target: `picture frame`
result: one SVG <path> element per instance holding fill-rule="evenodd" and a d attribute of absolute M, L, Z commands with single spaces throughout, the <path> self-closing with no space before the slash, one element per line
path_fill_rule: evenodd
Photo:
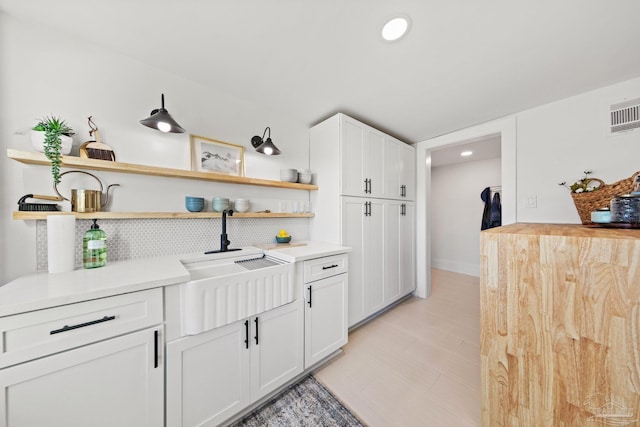
<path fill-rule="evenodd" d="M 239 145 L 232 144 L 222 141 L 190 134 L 191 158 L 191 168 L 195 171 L 216 173 L 237 176 L 244 176 L 244 147 Z"/>

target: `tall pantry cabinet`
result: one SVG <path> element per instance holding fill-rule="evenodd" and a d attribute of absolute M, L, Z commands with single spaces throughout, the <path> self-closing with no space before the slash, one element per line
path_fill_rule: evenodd
<path fill-rule="evenodd" d="M 312 193 L 312 203 L 315 213 L 310 232 L 312 240 L 326 241 L 351 247 L 352 251 L 349 255 L 349 290 L 348 295 L 349 327 L 353 326 L 386 307 L 415 289 L 415 151 L 413 147 L 343 114 L 338 114 L 310 128 L 310 166 L 315 175 L 319 190 Z"/>

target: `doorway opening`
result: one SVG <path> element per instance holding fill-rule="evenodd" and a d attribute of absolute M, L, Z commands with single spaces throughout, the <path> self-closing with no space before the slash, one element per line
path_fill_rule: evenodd
<path fill-rule="evenodd" d="M 416 250 L 417 264 L 416 279 L 417 283 L 416 296 L 426 298 L 431 294 L 432 243 L 434 211 L 439 208 L 432 202 L 432 156 L 434 151 L 463 145 L 473 141 L 477 141 L 490 137 L 500 137 L 500 168 L 502 212 L 501 218 L 504 225 L 516 222 L 516 117 L 508 117 L 495 121 L 486 123 L 421 142 L 416 145 L 417 168 L 416 223 Z M 496 184 L 486 184 L 490 186 Z"/>

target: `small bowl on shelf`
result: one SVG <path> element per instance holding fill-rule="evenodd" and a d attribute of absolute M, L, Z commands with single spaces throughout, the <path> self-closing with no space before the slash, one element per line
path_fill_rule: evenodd
<path fill-rule="evenodd" d="M 312 175 L 311 171 L 307 169 L 302 169 L 304 170 L 299 170 L 297 176 L 297 182 L 299 183 L 306 184 L 310 184 L 312 180 Z"/>
<path fill-rule="evenodd" d="M 286 182 L 293 182 L 293 183 L 297 182 L 298 176 L 298 171 L 295 169 L 281 169 L 280 171 L 280 175 L 281 181 Z"/>
<path fill-rule="evenodd" d="M 250 206 L 249 204 L 249 200 L 247 199 L 235 199 L 234 202 L 234 211 L 241 213 L 247 212 L 248 211 Z"/>
<path fill-rule="evenodd" d="M 290 236 L 281 237 L 283 236 L 276 236 L 276 239 L 277 243 L 289 243 L 291 240 L 292 236 L 288 235 Z"/>
<path fill-rule="evenodd" d="M 204 198 L 200 197 L 185 196 L 185 205 L 186 209 L 190 212 L 199 212 L 203 210 L 204 206 Z"/>

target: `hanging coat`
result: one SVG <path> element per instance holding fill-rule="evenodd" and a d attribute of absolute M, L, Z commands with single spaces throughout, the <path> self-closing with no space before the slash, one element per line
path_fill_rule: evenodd
<path fill-rule="evenodd" d="M 481 192 L 481 199 L 485 204 L 483 212 L 482 220 L 481 225 L 481 230 L 484 230 L 490 228 L 490 219 L 491 207 L 490 188 L 488 187 Z"/>
<path fill-rule="evenodd" d="M 491 203 L 489 221 L 489 228 L 497 227 L 501 226 L 501 200 L 500 193 L 496 192 L 493 196 L 493 199 Z"/>

